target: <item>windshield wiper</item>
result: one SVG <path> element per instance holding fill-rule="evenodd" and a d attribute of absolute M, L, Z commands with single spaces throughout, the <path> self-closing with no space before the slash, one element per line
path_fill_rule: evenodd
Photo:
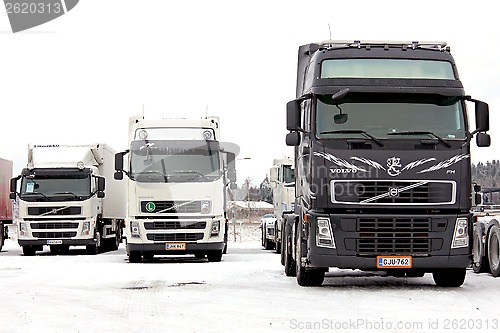
<path fill-rule="evenodd" d="M 205 175 L 198 171 L 194 170 L 190 170 L 192 169 L 188 170 L 179 170 L 173 171 L 173 173 L 188 174 L 196 174 L 200 177 L 206 177 Z"/>
<path fill-rule="evenodd" d="M 78 198 L 80 197 L 75 194 L 75 193 L 68 191 L 64 191 L 66 192 L 56 192 L 53 194 L 67 194 L 72 195 L 76 198 Z"/>
<path fill-rule="evenodd" d="M 372 135 L 367 132 L 363 130 L 333 130 L 329 131 L 322 132 L 319 134 L 361 134 L 368 138 L 372 140 L 376 143 L 381 147 L 383 147 L 384 146 L 381 141 Z"/>
<path fill-rule="evenodd" d="M 447 148 L 451 148 L 451 145 L 448 143 L 442 138 L 434 133 L 430 131 L 403 131 L 401 132 L 390 132 L 386 134 L 389 135 L 429 135 L 435 138 L 440 142 L 444 144 Z"/>
<path fill-rule="evenodd" d="M 38 195 L 42 196 L 47 199 L 49 199 L 46 195 L 40 192 L 27 192 L 22 194 L 23 195 Z"/>

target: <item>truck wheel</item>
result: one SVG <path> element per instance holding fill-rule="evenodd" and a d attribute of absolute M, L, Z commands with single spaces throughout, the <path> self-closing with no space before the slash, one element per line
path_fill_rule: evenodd
<path fill-rule="evenodd" d="M 287 239 L 284 242 L 283 254 L 285 271 L 285 275 L 291 277 L 296 276 L 295 263 L 291 251 L 291 237 L 287 235 Z"/>
<path fill-rule="evenodd" d="M 145 260 L 149 261 L 154 259 L 154 254 L 150 252 L 146 252 L 142 254 L 143 261 L 144 260 Z"/>
<path fill-rule="evenodd" d="M 195 258 L 200 259 L 204 259 L 205 257 L 205 253 L 196 253 L 194 254 Z"/>
<path fill-rule="evenodd" d="M 60 247 L 57 245 L 51 245 L 50 248 L 50 252 L 55 255 L 60 253 L 61 251 Z"/>
<path fill-rule="evenodd" d="M 99 246 L 98 248 L 97 244 L 89 244 L 91 245 L 86 245 L 86 253 L 90 255 L 95 255 L 99 253 Z"/>
<path fill-rule="evenodd" d="M 464 283 L 466 274 L 466 268 L 456 268 L 454 269 L 444 269 L 433 272 L 433 279 L 438 287 L 460 287 Z"/>
<path fill-rule="evenodd" d="M 319 269 L 306 270 L 306 268 L 302 266 L 301 262 L 302 252 L 302 240 L 300 235 L 297 240 L 296 251 L 296 275 L 297 283 L 301 286 L 321 286 L 324 280 L 324 271 Z"/>
<path fill-rule="evenodd" d="M 272 250 L 274 247 L 274 243 L 266 238 L 264 240 L 264 246 L 265 250 Z"/>
<path fill-rule="evenodd" d="M 122 235 L 121 228 L 118 228 L 116 232 L 116 234 L 114 238 L 110 239 L 110 242 L 109 247 L 110 251 L 114 251 L 118 250 Z"/>
<path fill-rule="evenodd" d="M 491 227 L 488 239 L 488 261 L 490 268 L 491 274 L 495 277 L 500 276 L 500 230 L 498 226 L 495 225 Z"/>
<path fill-rule="evenodd" d="M 478 228 L 474 228 L 473 239 L 473 272 L 478 273 L 489 272 L 489 266 L 488 259 L 484 253 L 485 248 L 482 243 L 481 238 L 482 240 L 482 231 Z"/>
<path fill-rule="evenodd" d="M 0 251 L 2 250 L 4 243 L 4 242 L 6 231 L 4 227 L 3 223 L 0 222 Z"/>
<path fill-rule="evenodd" d="M 129 262 L 132 263 L 138 263 L 142 261 L 142 257 L 140 252 L 136 251 L 130 251 L 128 255 L 129 257 Z"/>
<path fill-rule="evenodd" d="M 211 251 L 207 253 L 207 258 L 209 262 L 220 262 L 222 258 L 222 251 Z"/>
<path fill-rule="evenodd" d="M 282 253 L 281 252 L 281 242 L 276 242 L 275 245 L 275 250 L 274 252 L 278 254 Z"/>
<path fill-rule="evenodd" d="M 28 245 L 29 246 L 22 246 L 23 251 L 23 255 L 26 256 L 34 256 L 36 252 L 34 248 L 33 247 Z"/>

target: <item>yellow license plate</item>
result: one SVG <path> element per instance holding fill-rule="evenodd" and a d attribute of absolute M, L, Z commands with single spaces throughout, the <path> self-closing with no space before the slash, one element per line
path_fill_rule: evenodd
<path fill-rule="evenodd" d="M 186 243 L 174 242 L 176 243 L 166 243 L 165 245 L 165 249 L 168 250 L 186 250 Z"/>
<path fill-rule="evenodd" d="M 377 256 L 377 268 L 383 269 L 392 268 L 411 268 L 412 266 L 412 257 L 410 256 Z"/>

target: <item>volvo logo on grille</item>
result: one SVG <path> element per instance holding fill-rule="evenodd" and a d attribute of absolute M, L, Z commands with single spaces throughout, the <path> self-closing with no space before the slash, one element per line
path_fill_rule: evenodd
<path fill-rule="evenodd" d="M 399 197 L 399 188 L 395 187 L 390 187 L 388 192 L 390 197 Z"/>

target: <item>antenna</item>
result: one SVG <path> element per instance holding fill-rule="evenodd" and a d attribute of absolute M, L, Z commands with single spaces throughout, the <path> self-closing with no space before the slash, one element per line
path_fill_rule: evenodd
<path fill-rule="evenodd" d="M 330 23 L 328 23 L 329 35 L 329 40 L 332 40 L 331 31 Z"/>
<path fill-rule="evenodd" d="M 205 119 L 209 118 L 208 117 L 208 103 L 206 106 L 206 110 Z"/>
<path fill-rule="evenodd" d="M 143 103 L 142 110 L 142 118 L 145 119 L 145 106 Z"/>

